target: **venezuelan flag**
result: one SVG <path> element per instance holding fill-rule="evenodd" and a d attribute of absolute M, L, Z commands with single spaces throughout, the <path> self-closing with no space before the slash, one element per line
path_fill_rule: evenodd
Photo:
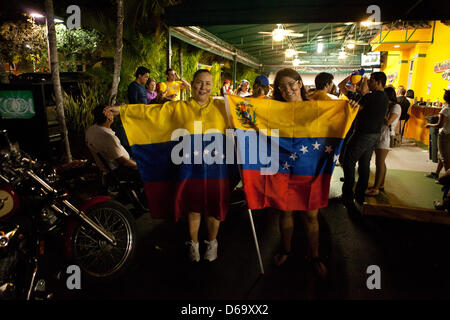
<path fill-rule="evenodd" d="M 120 114 L 133 155 L 137 163 L 143 181 L 151 215 L 155 218 L 166 218 L 174 216 L 176 222 L 184 214 L 191 211 L 212 216 L 221 221 L 225 219 L 228 209 L 231 187 L 230 178 L 236 171 L 236 166 L 226 164 L 226 138 L 227 119 L 223 101 L 210 99 L 208 105 L 200 106 L 195 100 L 191 99 L 187 101 L 173 101 L 160 105 L 126 105 L 120 107 Z"/>
<path fill-rule="evenodd" d="M 229 95 L 225 98 L 230 123 L 236 130 L 237 139 L 238 161 L 242 166 L 242 178 L 249 208 L 256 209 L 271 207 L 283 210 L 312 210 L 326 207 L 328 203 L 330 180 L 345 136 L 357 112 L 347 101 L 341 100 L 290 102 L 281 102 L 269 99 L 258 99 Z"/>

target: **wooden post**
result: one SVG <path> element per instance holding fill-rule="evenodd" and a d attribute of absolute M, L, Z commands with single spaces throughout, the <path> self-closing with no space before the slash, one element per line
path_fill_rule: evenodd
<path fill-rule="evenodd" d="M 237 88 L 236 80 L 237 76 L 237 57 L 236 52 L 233 56 L 233 86 L 233 90 L 236 90 Z"/>
<path fill-rule="evenodd" d="M 179 50 L 179 63 L 180 77 L 182 80 L 183 76 L 183 57 L 182 46 L 180 43 Z M 180 98 L 181 100 L 185 100 L 185 89 L 182 89 L 180 93 Z"/>
<path fill-rule="evenodd" d="M 171 68 L 171 59 L 172 51 L 171 34 L 171 30 L 169 26 L 167 37 L 166 54 L 166 65 L 167 69 Z"/>
<path fill-rule="evenodd" d="M 114 60 L 114 68 L 113 79 L 110 98 L 109 102 L 110 106 L 115 104 L 118 91 L 118 87 L 120 79 L 120 74 L 122 61 L 123 37 L 123 19 L 124 21 L 123 12 L 123 0 L 117 0 L 117 6 L 116 29 L 116 38 L 115 44 L 116 44 Z"/>

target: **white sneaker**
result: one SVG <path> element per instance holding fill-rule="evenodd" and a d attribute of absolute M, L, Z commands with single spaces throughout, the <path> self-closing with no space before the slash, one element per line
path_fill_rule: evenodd
<path fill-rule="evenodd" d="M 206 253 L 205 251 L 204 259 L 209 261 L 211 262 L 217 259 L 217 252 L 218 244 L 217 239 L 210 241 L 205 240 L 204 242 L 207 244 Z"/>
<path fill-rule="evenodd" d="M 189 259 L 193 262 L 199 262 L 200 260 L 199 245 L 198 241 L 197 243 L 195 243 L 191 240 L 192 241 L 187 241 L 186 244 L 188 247 L 189 252 L 188 253 Z"/>

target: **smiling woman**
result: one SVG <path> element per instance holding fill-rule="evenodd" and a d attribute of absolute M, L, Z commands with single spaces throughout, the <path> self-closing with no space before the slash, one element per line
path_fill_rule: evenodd
<path fill-rule="evenodd" d="M 206 69 L 199 69 L 194 75 L 192 83 L 191 83 L 193 99 L 201 106 L 208 104 L 211 93 L 213 86 L 213 78 L 211 73 Z"/>

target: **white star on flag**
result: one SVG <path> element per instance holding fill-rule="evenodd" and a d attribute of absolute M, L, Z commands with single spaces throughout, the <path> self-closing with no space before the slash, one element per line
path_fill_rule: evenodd
<path fill-rule="evenodd" d="M 224 159 L 225 157 L 224 153 L 223 155 L 222 153 L 221 158 Z"/>
<path fill-rule="evenodd" d="M 290 165 L 286 162 L 283 164 L 283 168 L 287 170 L 288 168 L 289 170 Z"/>
<path fill-rule="evenodd" d="M 339 155 L 336 154 L 335 153 L 333 162 L 337 162 L 339 159 Z"/>
<path fill-rule="evenodd" d="M 308 151 L 307 147 L 303 145 L 302 144 L 302 148 L 299 150 L 304 153 L 303 154 L 307 153 Z"/>
<path fill-rule="evenodd" d="M 314 149 L 315 150 L 319 150 L 320 143 L 319 145 L 317 141 L 316 141 L 314 145 L 313 143 Z"/>
<path fill-rule="evenodd" d="M 298 157 L 295 151 L 294 153 L 290 155 L 290 159 L 293 159 L 295 161 Z"/>
<path fill-rule="evenodd" d="M 205 149 L 204 152 L 204 154 L 209 154 L 209 150 L 207 149 Z"/>
<path fill-rule="evenodd" d="M 195 150 L 194 152 L 194 156 L 196 156 L 200 153 L 199 152 Z"/>
<path fill-rule="evenodd" d="M 190 156 L 190 154 L 188 152 L 185 156 L 185 158 L 189 158 Z"/>
<path fill-rule="evenodd" d="M 325 152 L 330 153 L 332 152 L 332 147 L 330 146 L 326 146 L 325 148 Z"/>

